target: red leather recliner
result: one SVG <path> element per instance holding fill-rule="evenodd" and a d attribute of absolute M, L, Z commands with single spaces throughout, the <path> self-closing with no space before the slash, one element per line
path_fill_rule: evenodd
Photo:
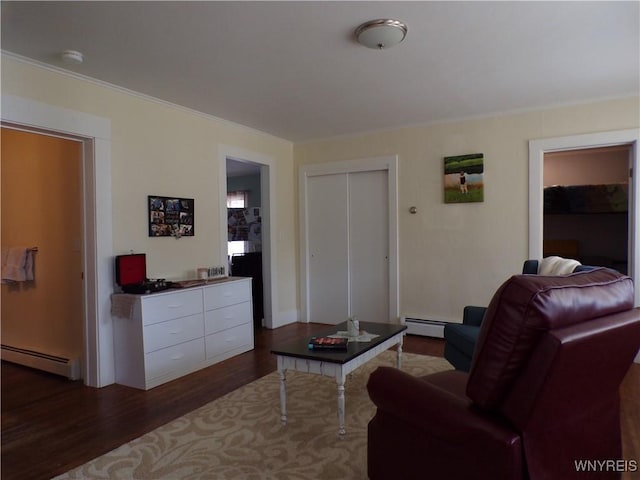
<path fill-rule="evenodd" d="M 495 294 L 486 313 L 469 373 L 452 370 L 418 378 L 391 367 L 379 367 L 370 377 L 367 390 L 378 411 L 368 425 L 368 473 L 371 480 L 412 479 L 562 480 L 570 479 L 620 478 L 620 465 L 604 464 L 589 473 L 579 471 L 579 461 L 622 460 L 620 425 L 619 386 L 640 347 L 640 309 L 633 307 L 633 284 L 631 279 L 612 270 L 601 268 L 562 277 L 520 275 L 510 278 Z"/>

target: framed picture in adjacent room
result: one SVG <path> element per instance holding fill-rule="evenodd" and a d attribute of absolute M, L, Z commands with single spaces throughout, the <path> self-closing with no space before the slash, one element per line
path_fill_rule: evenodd
<path fill-rule="evenodd" d="M 480 153 L 464 155 L 444 157 L 444 203 L 484 202 L 484 155 Z"/>
<path fill-rule="evenodd" d="M 194 236 L 194 199 L 173 197 L 157 196 L 148 196 L 148 204 L 149 236 L 156 237 L 163 237 L 172 236 L 176 237 L 189 236 Z"/>

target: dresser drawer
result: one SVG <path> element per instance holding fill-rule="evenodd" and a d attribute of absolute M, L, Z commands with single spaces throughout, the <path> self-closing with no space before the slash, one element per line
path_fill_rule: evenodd
<path fill-rule="evenodd" d="M 252 319 L 251 302 L 245 302 L 233 305 L 205 312 L 205 336 L 213 333 L 231 328 L 246 323 L 250 323 Z"/>
<path fill-rule="evenodd" d="M 144 351 L 147 353 L 174 345 L 198 338 L 202 337 L 204 333 L 204 327 L 203 314 L 198 314 L 149 325 L 144 327 Z"/>
<path fill-rule="evenodd" d="M 205 311 L 219 308 L 251 300 L 251 279 L 246 279 L 248 280 L 224 282 L 204 288 L 204 307 Z"/>
<path fill-rule="evenodd" d="M 146 371 L 146 377 L 147 381 L 174 372 L 188 371 L 204 361 L 205 356 L 204 343 L 202 337 L 194 340 L 152 352 L 145 355 Z"/>
<path fill-rule="evenodd" d="M 144 325 L 148 325 L 195 314 L 202 312 L 202 290 L 196 289 L 183 291 L 157 294 L 142 298 L 142 316 Z"/>
<path fill-rule="evenodd" d="M 243 346 L 250 346 L 246 350 L 253 348 L 253 323 L 248 323 L 225 330 L 205 337 L 206 353 L 206 358 L 209 359 L 223 354 Z"/>

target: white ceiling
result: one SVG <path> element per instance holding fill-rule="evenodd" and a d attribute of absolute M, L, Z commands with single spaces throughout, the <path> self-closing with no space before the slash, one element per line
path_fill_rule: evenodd
<path fill-rule="evenodd" d="M 640 2 L 590 1 L 564 2 L 363 2 L 246 2 L 13 2 L 1 1 L 1 45 L 3 50 L 260 130 L 295 142 L 328 137 L 453 120 L 640 94 Z M 385 51 L 370 50 L 356 43 L 352 31 L 364 21 L 390 17 L 408 23 L 408 36 L 402 44 Z M 82 51 L 86 62 L 75 66 L 63 65 L 58 55 L 67 48 Z"/>

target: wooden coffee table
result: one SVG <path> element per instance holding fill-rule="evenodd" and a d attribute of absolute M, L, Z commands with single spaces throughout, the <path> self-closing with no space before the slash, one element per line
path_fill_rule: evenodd
<path fill-rule="evenodd" d="M 281 420 L 284 425 L 287 421 L 286 404 L 286 374 L 288 370 L 318 374 L 335 378 L 337 385 L 339 436 L 345 436 L 345 386 L 346 376 L 357 368 L 391 347 L 397 344 L 397 368 L 401 367 L 402 344 L 406 329 L 406 325 L 360 322 L 360 329 L 368 333 L 380 335 L 369 342 L 349 342 L 347 351 L 308 350 L 308 339 L 277 346 L 270 351 L 277 356 L 277 368 L 280 379 Z M 326 331 L 320 332 L 315 336 L 322 336 L 334 334 L 338 331 L 347 331 L 346 323 L 328 327 Z"/>

